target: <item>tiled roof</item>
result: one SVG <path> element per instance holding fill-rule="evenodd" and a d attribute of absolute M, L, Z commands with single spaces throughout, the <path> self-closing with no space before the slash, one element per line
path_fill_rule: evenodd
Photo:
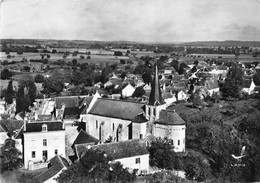
<path fill-rule="evenodd" d="M 66 107 L 63 114 L 64 119 L 77 119 L 79 115 L 79 108 L 77 107 Z"/>
<path fill-rule="evenodd" d="M 243 81 L 242 88 L 250 88 L 252 80 L 250 79 L 244 79 Z"/>
<path fill-rule="evenodd" d="M 42 125 L 45 124 L 47 125 L 47 131 L 55 131 L 64 130 L 63 127 L 63 123 L 58 121 L 54 122 L 50 121 L 46 121 L 44 122 L 35 122 L 27 123 L 26 126 L 26 131 L 24 132 L 41 132 L 42 130 Z"/>
<path fill-rule="evenodd" d="M 184 125 L 185 123 L 185 122 L 175 111 L 167 110 L 164 110 L 160 111 L 159 119 L 158 119 L 154 122 L 158 124 L 173 125 Z"/>
<path fill-rule="evenodd" d="M 32 182 L 35 183 L 42 183 L 48 180 L 54 176 L 58 173 L 64 168 L 68 167 L 69 165 L 69 164 L 65 158 L 58 156 L 56 156 L 50 160 L 51 167 L 47 170 L 39 175 L 33 178 Z"/>
<path fill-rule="evenodd" d="M 0 126 L 1 126 L 3 130 L 12 135 L 16 133 L 14 132 L 20 130 L 24 123 L 22 120 L 0 120 Z"/>
<path fill-rule="evenodd" d="M 133 139 L 135 140 L 132 140 L 116 142 L 109 143 L 97 145 L 91 147 L 92 149 L 96 149 L 102 152 L 104 152 L 113 160 L 119 159 L 136 156 L 144 155 L 149 153 L 147 149 L 144 141 L 137 139 Z"/>
<path fill-rule="evenodd" d="M 172 98 L 174 95 L 169 92 L 163 92 L 162 94 L 162 98 L 165 99 Z"/>
<path fill-rule="evenodd" d="M 147 122 L 148 121 L 143 114 L 141 114 L 137 116 L 131 121 L 135 123 L 140 123 Z"/>
<path fill-rule="evenodd" d="M 56 105 L 56 109 L 61 109 L 62 105 L 65 104 L 65 107 L 79 107 L 79 105 L 85 97 L 84 95 L 84 97 L 74 96 L 66 96 L 64 97 L 56 97 L 55 99 Z"/>
<path fill-rule="evenodd" d="M 81 129 L 78 135 L 72 145 L 72 147 L 73 149 L 75 145 L 78 144 L 92 143 L 96 144 L 99 143 L 99 140 L 92 136 L 86 132 L 82 130 Z"/>
<path fill-rule="evenodd" d="M 97 100 L 89 112 L 89 114 L 93 114 L 96 115 L 109 117 L 123 119 L 128 120 L 132 120 L 139 114 L 144 112 L 143 108 L 144 104 L 132 102 L 124 101 L 120 100 L 102 99 L 97 99 Z"/>

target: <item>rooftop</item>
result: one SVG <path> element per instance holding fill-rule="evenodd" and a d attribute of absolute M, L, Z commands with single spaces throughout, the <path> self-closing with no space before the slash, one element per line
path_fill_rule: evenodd
<path fill-rule="evenodd" d="M 184 125 L 185 123 L 185 121 L 173 110 L 163 110 L 161 111 L 160 112 L 159 119 L 158 119 L 154 122 L 158 124 L 171 125 Z"/>
<path fill-rule="evenodd" d="M 126 101 L 120 100 L 105 99 L 101 98 L 103 99 L 97 99 L 97 100 L 89 112 L 89 114 L 94 114 L 96 115 L 109 117 L 123 119 L 127 120 L 131 120 L 135 119 L 136 116 L 144 112 L 144 104 L 140 103 Z"/>
<path fill-rule="evenodd" d="M 42 130 L 42 125 L 46 124 L 47 126 L 47 131 L 57 131 L 64 130 L 63 125 L 63 123 L 59 121 L 43 121 L 39 122 L 34 122 L 26 123 L 26 131 L 24 132 L 41 132 Z"/>

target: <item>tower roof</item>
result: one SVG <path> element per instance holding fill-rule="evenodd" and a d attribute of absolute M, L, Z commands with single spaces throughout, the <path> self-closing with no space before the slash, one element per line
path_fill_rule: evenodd
<path fill-rule="evenodd" d="M 162 97 L 161 91 L 160 88 L 158 73 L 157 62 L 156 60 L 155 67 L 155 72 L 152 84 L 151 92 L 150 94 L 149 101 L 148 105 L 152 105 L 156 106 L 161 105 L 165 103 Z"/>

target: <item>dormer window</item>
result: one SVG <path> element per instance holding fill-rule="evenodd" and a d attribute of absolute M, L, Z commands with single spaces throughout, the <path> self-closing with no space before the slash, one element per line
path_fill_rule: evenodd
<path fill-rule="evenodd" d="M 47 131 L 47 126 L 48 125 L 44 124 L 42 126 L 42 131 L 45 132 Z"/>

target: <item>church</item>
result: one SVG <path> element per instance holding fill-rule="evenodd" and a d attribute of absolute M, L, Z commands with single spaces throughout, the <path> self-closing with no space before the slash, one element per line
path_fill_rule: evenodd
<path fill-rule="evenodd" d="M 102 98 L 96 94 L 86 110 L 80 116 L 80 120 L 86 123 L 86 132 L 103 142 L 112 137 L 113 141 L 123 141 L 133 139 L 143 139 L 149 135 L 153 135 L 155 137 L 168 138 L 173 146 L 175 152 L 185 152 L 185 133 L 186 127 L 185 122 L 175 111 L 167 109 L 166 104 L 163 100 L 159 81 L 157 64 L 155 64 L 155 72 L 150 95 L 148 103 L 142 103 L 119 100 L 108 99 Z"/>

